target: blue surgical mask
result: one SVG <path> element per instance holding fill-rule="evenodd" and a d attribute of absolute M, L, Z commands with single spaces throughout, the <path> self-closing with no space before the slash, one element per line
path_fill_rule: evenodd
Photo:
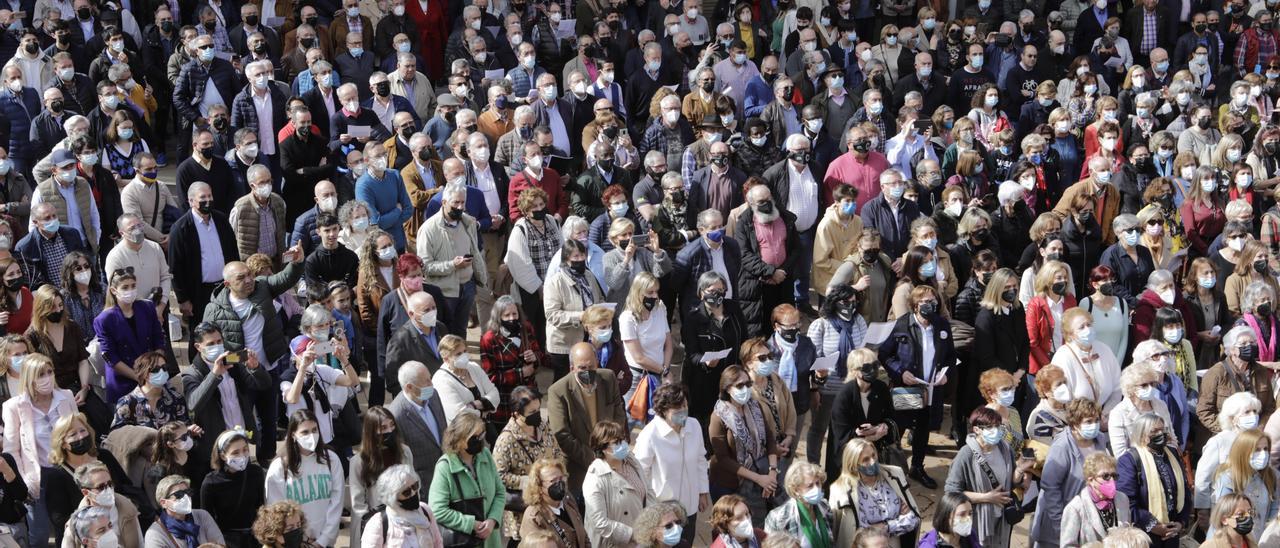
<path fill-rule="evenodd" d="M 816 505 L 823 500 L 823 492 L 820 486 L 815 485 L 801 495 L 805 502 L 812 505 Z"/>
<path fill-rule="evenodd" d="M 205 347 L 202 352 L 202 356 L 206 361 L 211 363 L 224 352 L 224 345 L 220 344 L 213 344 Z"/>
<path fill-rule="evenodd" d="M 984 443 L 988 445 L 996 445 L 1003 437 L 1000 427 L 993 427 L 989 428 L 981 429 L 979 432 Z"/>
<path fill-rule="evenodd" d="M 150 385 L 155 386 L 163 386 L 167 384 L 170 378 L 168 372 L 162 369 L 151 373 L 148 379 Z"/>
<path fill-rule="evenodd" d="M 678 411 L 672 412 L 671 421 L 672 424 L 684 425 L 687 421 L 689 414 L 688 410 L 689 409 L 685 408 Z"/>
<path fill-rule="evenodd" d="M 360 57 L 364 52 L 363 48 L 349 48 L 349 52 L 352 57 Z"/>
<path fill-rule="evenodd" d="M 1140 235 L 1136 232 L 1126 232 L 1123 237 L 1125 244 L 1129 246 L 1133 246 L 1137 244 Z"/>
<path fill-rule="evenodd" d="M 680 543 L 682 537 L 683 529 L 680 524 L 676 523 L 664 529 L 662 541 L 665 546 L 675 546 Z"/>
<path fill-rule="evenodd" d="M 904 195 L 905 191 L 905 186 L 901 186 L 894 187 L 890 189 L 890 195 L 895 199 L 900 199 Z"/>
<path fill-rule="evenodd" d="M 593 336 L 598 344 L 604 344 L 609 342 L 611 338 L 613 333 L 612 329 L 599 329 L 594 332 Z"/>
<path fill-rule="evenodd" d="M 725 233 L 723 228 L 710 231 L 706 234 L 707 239 L 712 242 L 719 243 L 723 241 L 724 235 Z"/>
<path fill-rule="evenodd" d="M 778 363 L 774 360 L 766 360 L 758 363 L 755 369 L 756 373 L 761 376 L 771 376 L 777 369 Z"/>
<path fill-rule="evenodd" d="M 924 278 L 931 278 L 935 276 L 937 271 L 937 265 L 936 261 L 930 261 L 923 264 L 919 268 L 919 274 Z"/>
<path fill-rule="evenodd" d="M 1200 287 L 1207 289 L 1212 289 L 1216 284 L 1216 278 L 1212 277 L 1205 277 L 1203 278 L 1198 278 L 1198 283 Z"/>
<path fill-rule="evenodd" d="M 621 441 L 611 449 L 612 455 L 615 459 L 624 460 L 630 455 L 631 450 L 629 444 L 625 441 Z"/>
<path fill-rule="evenodd" d="M 15 374 L 20 374 L 22 365 L 25 358 L 25 356 L 14 356 L 10 358 L 11 363 L 11 367 Z"/>
<path fill-rule="evenodd" d="M 1004 391 L 999 391 L 997 394 L 996 401 L 1003 407 L 1009 408 L 1013 405 L 1015 398 L 1015 392 L 1012 390 L 1008 390 Z"/>
<path fill-rule="evenodd" d="M 857 202 L 850 202 L 841 205 L 841 211 L 844 215 L 849 216 L 853 216 L 856 212 L 857 206 Z"/>
<path fill-rule="evenodd" d="M 1087 423 L 1082 423 L 1079 430 L 1080 435 L 1084 438 L 1090 440 L 1094 439 L 1100 434 L 1100 424 L 1096 422 L 1091 422 Z"/>

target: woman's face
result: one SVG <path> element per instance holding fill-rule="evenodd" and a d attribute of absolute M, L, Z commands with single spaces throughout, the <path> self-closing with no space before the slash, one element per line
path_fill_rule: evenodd
<path fill-rule="evenodd" d="M 1066 273 L 1060 270 L 1054 274 L 1053 281 L 1055 283 L 1066 283 L 1068 282 Z"/>
<path fill-rule="evenodd" d="M 654 285 L 644 292 L 643 295 L 645 297 L 654 298 L 658 298 L 658 286 Z"/>
<path fill-rule="evenodd" d="M 1071 333 L 1077 333 L 1092 326 L 1092 322 L 1089 318 L 1082 316 L 1073 319 L 1070 325 Z"/>
<path fill-rule="evenodd" d="M 718 281 L 713 283 L 706 287 L 702 293 L 702 296 L 706 296 L 715 293 L 724 294 L 727 292 L 724 284 Z"/>
<path fill-rule="evenodd" d="M 1051 240 L 1042 250 L 1042 256 L 1046 258 L 1055 254 L 1057 254 L 1060 258 L 1063 253 L 1064 247 L 1061 240 Z"/>
<path fill-rule="evenodd" d="M 570 236 L 573 240 L 584 241 L 588 238 L 588 228 L 582 227 L 573 231 Z"/>
<path fill-rule="evenodd" d="M 577 261 L 586 261 L 587 257 L 586 253 L 578 250 L 574 250 L 569 254 L 568 259 L 570 262 Z"/>
<path fill-rule="evenodd" d="M 167 444 L 171 449 L 177 450 L 177 446 L 183 443 L 185 440 L 191 438 L 186 426 L 174 431 L 174 439 Z"/>
<path fill-rule="evenodd" d="M 549 491 L 552 486 L 564 480 L 564 473 L 559 469 L 555 467 L 544 467 L 539 472 L 539 476 L 542 489 L 542 494 L 549 497 Z"/>
<path fill-rule="evenodd" d="M 380 252 L 387 248 L 394 250 L 394 241 L 388 236 L 384 235 L 380 235 L 376 242 L 376 250 Z"/>
<path fill-rule="evenodd" d="M 541 406 L 541 401 L 538 399 L 533 399 L 526 404 L 522 410 L 522 415 L 526 417 L 531 416 L 540 412 Z"/>
<path fill-rule="evenodd" d="M 89 432 L 85 425 L 77 421 L 68 431 L 65 438 L 64 447 L 69 448 L 72 443 L 89 436 Z"/>
<path fill-rule="evenodd" d="M 314 434 L 319 435 L 319 430 L 318 423 L 315 421 L 307 420 L 300 423 L 297 429 L 294 433 L 295 436 L 302 436 Z"/>
<path fill-rule="evenodd" d="M 1219 526 L 1223 528 L 1230 529 L 1240 520 L 1252 516 L 1252 505 L 1249 499 L 1243 497 L 1238 501 L 1234 511 Z"/>
<path fill-rule="evenodd" d="M 20 266 L 16 262 L 10 264 L 7 268 L 4 273 L 4 280 L 7 281 L 18 279 L 22 276 L 22 272 Z"/>
<path fill-rule="evenodd" d="M 546 206 L 545 200 L 539 198 L 533 201 L 530 207 L 529 216 L 532 217 L 534 212 L 545 210 Z"/>
<path fill-rule="evenodd" d="M 411 483 L 400 490 L 397 495 L 397 501 L 404 501 L 412 499 L 415 495 L 419 495 L 420 485 L 418 481 L 411 481 Z"/>
<path fill-rule="evenodd" d="M 249 447 L 247 442 L 242 439 L 235 439 L 227 444 L 226 449 L 223 454 L 224 461 L 239 457 L 248 457 L 249 453 Z"/>
<path fill-rule="evenodd" d="M 396 424 L 394 420 L 390 418 L 384 418 L 379 424 L 377 430 L 377 434 L 386 434 L 395 432 L 396 428 Z"/>
<path fill-rule="evenodd" d="M 112 289 L 118 297 L 121 293 L 136 290 L 137 284 L 135 280 L 127 278 L 113 285 Z"/>
<path fill-rule="evenodd" d="M 877 462 L 877 456 L 874 450 L 870 449 L 865 449 L 858 458 L 857 464 L 862 467 L 868 467 Z"/>
<path fill-rule="evenodd" d="M 926 225 L 922 227 L 915 232 L 915 239 L 917 243 L 926 241 L 927 240 L 935 240 L 936 245 L 936 230 L 932 227 Z"/>
<path fill-rule="evenodd" d="M 614 239 L 613 243 L 617 246 L 621 241 L 626 240 L 630 240 L 634 235 L 634 229 L 627 229 L 617 235 Z"/>
<path fill-rule="evenodd" d="M 1097 487 L 1104 482 L 1114 480 L 1118 477 L 1114 467 L 1104 467 L 1096 471 L 1096 474 L 1088 478 L 1089 485 L 1096 488 Z"/>
<path fill-rule="evenodd" d="M 988 89 L 984 98 L 988 101 L 984 103 L 984 107 L 993 97 L 997 102 L 999 99 L 999 91 L 996 89 Z"/>
<path fill-rule="evenodd" d="M 961 521 L 968 518 L 971 518 L 972 514 L 972 505 L 968 502 L 963 502 L 956 507 L 953 513 L 952 522 Z"/>
<path fill-rule="evenodd" d="M 518 308 L 514 303 L 505 307 L 501 314 L 500 320 L 505 321 L 516 321 L 520 319 Z"/>

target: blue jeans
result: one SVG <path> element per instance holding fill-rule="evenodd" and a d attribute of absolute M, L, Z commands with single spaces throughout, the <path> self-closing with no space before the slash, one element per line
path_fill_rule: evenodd
<path fill-rule="evenodd" d="M 807 231 L 799 232 L 800 247 L 799 251 L 800 257 L 796 270 L 793 274 L 795 278 L 795 298 L 797 305 L 809 302 L 810 281 L 813 259 L 813 249 L 816 233 L 816 224 Z"/>
<path fill-rule="evenodd" d="M 27 540 L 29 548 L 47 547 L 49 543 L 51 524 L 48 513 L 47 504 L 47 489 L 42 482 L 39 496 L 28 505 L 27 526 Z"/>

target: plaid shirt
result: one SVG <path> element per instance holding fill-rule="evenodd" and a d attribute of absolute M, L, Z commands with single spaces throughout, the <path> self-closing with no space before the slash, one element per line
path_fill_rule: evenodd
<path fill-rule="evenodd" d="M 363 28 L 361 18 L 358 16 L 353 19 L 348 17 L 346 21 L 350 33 L 355 34 L 363 34 Z"/>
<path fill-rule="evenodd" d="M 227 32 L 221 21 L 219 21 L 212 35 L 215 49 L 220 52 L 231 53 L 233 49 Z M 196 27 L 199 36 L 209 35 L 202 25 Z"/>
<path fill-rule="evenodd" d="M 52 238 L 48 238 L 41 235 L 37 238 L 40 252 L 44 259 L 43 267 L 48 280 L 61 290 L 61 271 L 64 260 L 68 253 L 66 243 L 56 232 Z"/>
<path fill-rule="evenodd" d="M 1243 72 L 1253 71 L 1254 67 L 1258 65 L 1264 65 L 1277 55 L 1277 44 L 1275 35 L 1271 31 L 1263 32 L 1256 29 L 1243 33 L 1236 49 L 1235 67 L 1238 71 Z M 1253 63 L 1249 64 L 1249 42 L 1256 39 L 1256 56 Z"/>
<path fill-rule="evenodd" d="M 1146 55 L 1157 46 L 1157 34 L 1158 30 L 1156 14 L 1145 10 L 1143 12 L 1143 33 L 1139 49 L 1141 54 Z"/>

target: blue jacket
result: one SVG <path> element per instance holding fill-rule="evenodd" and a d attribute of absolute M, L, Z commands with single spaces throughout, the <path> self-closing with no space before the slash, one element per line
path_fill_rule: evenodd
<path fill-rule="evenodd" d="M 370 213 L 370 224 L 379 226 L 393 237 L 398 252 L 403 253 L 407 244 L 403 223 L 411 218 L 414 210 L 403 181 L 397 171 L 388 168 L 384 171 L 382 179 L 375 179 L 370 170 L 356 182 L 356 198 L 369 205 Z"/>
<path fill-rule="evenodd" d="M 492 226 L 492 215 L 485 202 L 483 192 L 476 187 L 465 186 L 466 191 L 465 208 L 467 214 L 475 218 L 478 224 L 478 228 L 482 232 L 488 231 Z M 433 216 L 441 209 L 441 197 L 443 193 L 436 193 L 429 201 L 424 210 L 424 221 Z M 483 239 L 479 240 L 481 250 L 483 248 Z"/>
<path fill-rule="evenodd" d="M 697 281 L 700 276 L 713 268 L 711 254 L 705 238 L 700 237 L 684 246 L 677 254 L 674 262 L 672 275 L 673 287 L 682 287 L 682 300 L 686 309 L 697 306 L 701 303 L 696 290 Z M 734 239 L 726 236 L 722 241 L 723 258 L 728 275 L 728 284 L 733 290 L 733 296 L 737 300 L 739 292 L 738 282 L 741 265 L 741 253 L 739 243 Z"/>
<path fill-rule="evenodd" d="M 774 100 L 772 89 L 772 85 L 765 81 L 762 76 L 757 76 L 748 82 L 744 102 L 744 117 L 747 118 L 759 117 L 765 106 Z"/>
<path fill-rule="evenodd" d="M 306 254 L 310 254 L 320 243 L 320 238 L 316 229 L 316 218 L 318 214 L 318 207 L 313 207 L 302 213 L 295 221 L 293 229 L 289 236 L 287 245 L 291 246 L 301 241 Z"/>
<path fill-rule="evenodd" d="M 46 274 L 45 260 L 39 246 L 38 239 L 41 233 L 37 230 L 27 233 L 14 247 L 13 251 L 22 262 L 23 272 L 27 275 L 30 282 L 29 286 L 34 290 L 42 285 L 54 283 Z M 67 252 L 80 251 L 92 254 L 77 230 L 64 225 L 59 228 L 57 235 L 65 241 Z"/>
<path fill-rule="evenodd" d="M 39 115 L 42 109 L 39 95 L 33 88 L 23 87 L 21 97 L 16 96 L 6 89 L 0 93 L 0 118 L 4 118 L 0 125 L 0 139 L 17 165 L 24 169 L 33 162 L 30 138 L 32 120 Z"/>
<path fill-rule="evenodd" d="M 907 250 L 907 246 L 910 241 L 910 225 L 914 220 L 922 215 L 915 203 L 909 200 L 901 199 L 899 206 L 899 217 L 896 221 L 883 193 L 867 202 L 860 213 L 865 228 L 876 228 L 882 234 L 882 252 L 891 257 L 901 257 Z"/>

